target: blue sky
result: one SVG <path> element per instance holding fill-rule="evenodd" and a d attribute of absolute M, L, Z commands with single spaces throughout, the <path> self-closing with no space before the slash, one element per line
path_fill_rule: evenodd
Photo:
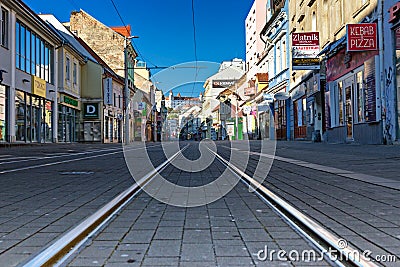
<path fill-rule="evenodd" d="M 114 0 L 124 22 L 132 26 L 132 34 L 141 37 L 134 40 L 136 47 L 147 63 L 148 67 L 156 66 L 171 66 L 195 60 L 193 33 L 191 0 L 156 0 L 132 1 Z M 230 60 L 236 57 L 245 59 L 245 32 L 244 21 L 254 0 L 194 0 L 197 49 L 197 60 L 202 61 L 221 62 L 225 60 Z M 69 21 L 70 11 L 82 9 L 103 23 L 108 26 L 119 26 L 123 25 L 113 5 L 111 0 L 61 0 L 57 1 L 51 0 L 23 0 L 27 5 L 37 13 L 54 14 L 61 22 Z"/>

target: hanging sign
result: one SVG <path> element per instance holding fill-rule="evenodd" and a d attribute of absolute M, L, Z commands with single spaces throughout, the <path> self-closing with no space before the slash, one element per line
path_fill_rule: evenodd
<path fill-rule="evenodd" d="M 303 70 L 320 69 L 320 62 L 318 56 L 320 51 L 319 40 L 319 32 L 306 32 L 298 33 L 294 32 L 296 33 L 292 33 L 292 70 Z"/>
<path fill-rule="evenodd" d="M 376 50 L 378 49 L 377 40 L 377 23 L 360 23 L 358 24 L 347 24 L 347 51 L 365 51 Z"/>
<path fill-rule="evenodd" d="M 112 82 L 112 78 L 108 78 L 104 79 L 104 104 L 107 105 L 113 105 L 113 93 Z"/>

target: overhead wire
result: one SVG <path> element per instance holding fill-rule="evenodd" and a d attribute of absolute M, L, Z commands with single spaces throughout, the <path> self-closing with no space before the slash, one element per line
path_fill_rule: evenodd
<path fill-rule="evenodd" d="M 192 89 L 191 96 L 192 97 L 193 97 L 194 89 L 197 82 L 198 74 L 198 61 L 197 48 L 196 29 L 195 13 L 195 9 L 194 0 L 192 0 L 191 3 L 192 20 L 193 34 L 194 49 L 195 65 L 195 75 Z M 190 105 L 190 100 L 189 103 Z"/>
<path fill-rule="evenodd" d="M 114 1 L 115 0 L 110 0 L 114 8 L 122 23 L 126 31 L 129 33 L 129 31 L 126 24 L 123 19 Z M 140 51 L 140 50 L 136 44 L 132 39 L 131 42 L 133 45 L 136 51 L 142 60 L 146 62 L 146 63 L 150 63 L 152 65 L 156 67 L 156 65 L 150 61 L 146 60 L 145 58 Z"/>

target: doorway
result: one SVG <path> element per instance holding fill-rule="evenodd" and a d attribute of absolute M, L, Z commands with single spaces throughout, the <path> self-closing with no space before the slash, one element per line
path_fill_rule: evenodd
<path fill-rule="evenodd" d="M 353 107 L 354 89 L 354 77 L 350 77 L 345 80 L 344 81 L 344 93 L 345 97 L 344 101 L 345 109 L 345 118 L 346 134 L 347 140 L 354 140 L 353 131 L 354 133 L 354 111 Z"/>

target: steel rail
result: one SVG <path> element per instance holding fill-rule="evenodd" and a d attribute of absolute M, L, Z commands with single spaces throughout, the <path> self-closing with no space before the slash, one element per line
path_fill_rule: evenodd
<path fill-rule="evenodd" d="M 338 261 L 333 261 L 339 266 L 349 266 L 347 265 L 362 267 L 376 267 L 378 266 L 363 256 L 361 252 L 347 244 L 347 241 L 328 231 L 322 226 L 309 217 L 305 215 L 257 181 L 215 152 L 210 150 L 215 156 L 235 174 L 253 190 L 263 197 L 272 208 L 285 217 L 291 225 L 302 233 L 319 249 L 331 259 L 336 257 Z M 329 249 L 326 251 L 326 247 L 332 248 L 341 255 L 339 257 L 336 255 L 331 255 Z M 328 246 L 324 246 L 313 237 L 308 234 L 310 232 Z M 346 246 L 342 248 L 343 241 L 346 241 Z"/>
<path fill-rule="evenodd" d="M 116 213 L 124 207 L 140 192 L 142 187 L 146 185 L 153 177 L 163 169 L 182 152 L 188 148 L 186 146 L 157 167 L 152 171 L 147 174 L 133 185 L 124 191 L 100 209 L 58 239 L 53 243 L 37 254 L 30 258 L 27 262 L 19 265 L 25 267 L 30 267 L 59 266 L 64 261 L 83 244 L 100 229 L 110 221 Z"/>

